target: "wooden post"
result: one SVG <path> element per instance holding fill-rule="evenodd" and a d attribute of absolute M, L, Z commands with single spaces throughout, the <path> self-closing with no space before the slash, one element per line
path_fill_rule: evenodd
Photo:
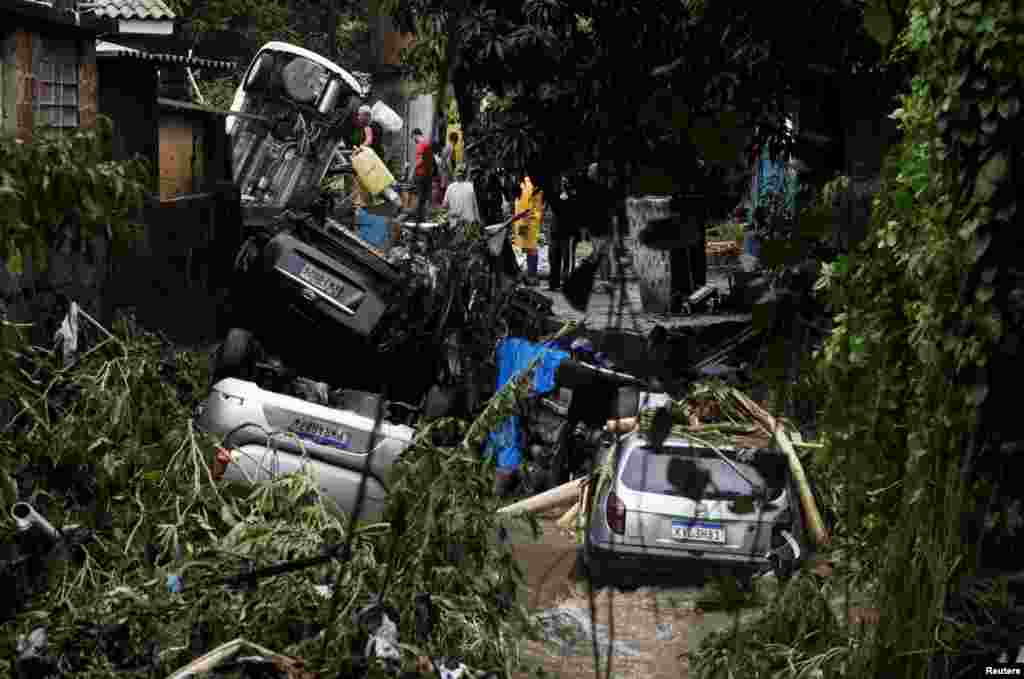
<path fill-rule="evenodd" d="M 16 29 L 14 37 L 15 47 L 15 99 L 14 103 L 15 119 L 15 134 L 17 138 L 27 142 L 31 140 L 33 129 L 33 80 L 32 63 L 33 37 L 31 33 L 24 29 Z"/>

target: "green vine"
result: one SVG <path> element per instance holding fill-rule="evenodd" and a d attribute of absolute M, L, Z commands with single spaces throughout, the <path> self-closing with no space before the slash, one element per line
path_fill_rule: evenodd
<path fill-rule="evenodd" d="M 36 270 L 46 271 L 49 251 L 70 236 L 73 244 L 82 245 L 101 235 L 109 237 L 117 248 L 140 236 L 141 228 L 132 217 L 142 205 L 150 182 L 150 170 L 143 160 L 111 161 L 112 126 L 108 118 L 101 117 L 95 129 L 79 130 L 70 134 L 42 129 L 36 131 L 31 142 L 25 143 L 10 137 L 0 138 L 0 253 L 10 273 L 22 274 L 26 256 L 31 256 Z"/>
<path fill-rule="evenodd" d="M 976 512 L 982 497 L 969 482 L 985 432 L 980 426 L 1005 323 L 1005 297 L 998 292 L 1009 270 L 1009 249 L 997 250 L 995 243 L 1010 232 L 1016 213 L 1010 168 L 1020 160 L 1020 128 L 1022 13 L 1010 1 L 913 3 L 910 22 L 894 54 L 918 62 L 911 90 L 895 113 L 904 136 L 885 167 L 882 190 L 874 203 L 872 234 L 852 257 L 833 263 L 819 283 L 837 312 L 835 329 L 820 355 L 821 376 L 828 388 L 825 410 L 828 459 L 842 478 L 847 537 L 856 536 L 869 574 L 880 577 L 885 608 L 874 658 L 874 676 L 920 676 L 929 655 L 958 650 L 941 646 L 943 605 L 953 572 L 970 571 L 977 555 L 969 536 L 962 531 L 962 516 Z"/>

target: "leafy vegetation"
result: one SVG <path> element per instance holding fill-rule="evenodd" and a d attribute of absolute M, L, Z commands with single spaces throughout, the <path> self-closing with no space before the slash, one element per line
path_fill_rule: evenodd
<path fill-rule="evenodd" d="M 1002 580 L 983 577 L 986 571 L 1019 569 L 1020 563 L 999 550 L 1015 531 L 1009 509 L 1019 505 L 1018 493 L 1000 483 L 1013 461 L 1005 444 L 1020 438 L 994 415 L 1012 394 L 1007 375 L 1011 337 L 1019 336 L 1021 315 L 1013 291 L 1020 286 L 1012 259 L 1019 255 L 1016 168 L 1020 167 L 1021 95 L 1019 63 L 1021 16 L 1008 1 L 940 4 L 923 0 L 909 3 L 905 22 L 868 8 L 869 30 L 882 38 L 888 52 L 917 71 L 895 117 L 904 137 L 888 158 L 867 241 L 854 252 L 824 264 L 817 287 L 833 313 L 835 326 L 818 356 L 817 383 L 824 397 L 821 424 L 825 445 L 816 462 L 830 473 L 829 490 L 839 518 L 835 533 L 849 579 L 877 583 L 881 618 L 871 644 L 823 627 L 817 638 L 831 638 L 831 644 L 812 646 L 791 637 L 780 647 L 757 645 L 758 626 L 714 640 L 697 655 L 702 677 L 725 671 L 754 671 L 759 658 L 775 658 L 759 671 L 799 673 L 815 667 L 835 676 L 952 676 L 999 655 L 996 625 L 1020 631 L 1006 615 L 1011 599 Z M 989 606 L 989 622 L 976 616 L 981 606 Z M 777 610 L 772 620 L 785 619 L 786 612 Z"/>
<path fill-rule="evenodd" d="M 8 136 L 0 139 L 0 255 L 11 273 L 21 274 L 26 256 L 31 256 L 37 270 L 46 270 L 49 250 L 68 239 L 79 250 L 99 236 L 105 236 L 117 247 L 124 246 L 138 236 L 142 227 L 134 221 L 151 182 L 151 170 L 143 160 L 114 161 L 109 158 L 112 129 L 110 120 L 101 116 L 95 129 L 77 130 L 71 133 L 42 129 L 36 131 L 31 142 L 25 143 Z"/>
<path fill-rule="evenodd" d="M 456 653 L 473 668 L 507 668 L 515 663 L 515 641 L 525 630 L 526 617 L 514 594 L 522 576 L 502 541 L 492 493 L 493 466 L 478 455 L 482 438 L 515 407 L 526 382 L 513 382 L 474 425 L 444 419 L 424 428 L 395 471 L 384 523 L 355 525 L 350 554 L 301 571 L 250 581 L 231 577 L 287 561 L 333 553 L 348 536 L 349 523 L 305 471 L 254 487 L 214 483 L 209 468 L 217 444 L 196 430 L 189 414 L 208 384 L 205 356 L 171 349 L 164 341 L 122 320 L 112 334 L 65 367 L 51 351 L 25 345 L 12 325 L 2 356 L 0 399 L 14 406 L 14 417 L 1 438 L 0 474 L 7 504 L 15 497 L 31 502 L 56 526 L 81 525 L 93 536 L 64 563 L 52 563 L 51 587 L 37 590 L 12 619 L 0 620 L 1 672 L 9 675 L 17 637 L 42 624 L 48 629 L 51 654 L 61 657 L 75 677 L 108 677 L 112 671 L 165 675 L 219 643 L 238 637 L 302 658 L 310 669 L 342 673 L 355 665 L 367 632 L 351 620 L 355 612 L 381 598 L 398 612 L 400 637 L 409 653 L 445 656 Z M 426 637 L 418 630 L 417 595 L 428 594 L 437 614 L 434 632 Z M 11 541 L 14 527 L 8 517 L 0 525 L 0 539 Z M 169 589 L 170 575 L 181 579 L 183 590 Z"/>

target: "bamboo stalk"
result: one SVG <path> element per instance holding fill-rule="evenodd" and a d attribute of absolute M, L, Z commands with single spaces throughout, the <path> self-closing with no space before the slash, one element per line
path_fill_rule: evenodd
<path fill-rule="evenodd" d="M 545 492 L 514 503 L 498 509 L 498 513 L 513 516 L 525 513 L 535 513 L 558 507 L 565 506 L 577 502 L 581 488 L 587 478 L 580 478 L 561 485 Z"/>
<path fill-rule="evenodd" d="M 556 523 L 557 526 L 565 530 L 572 530 L 580 512 L 580 503 L 578 500 L 573 506 L 560 517 Z"/>
<path fill-rule="evenodd" d="M 804 469 L 797 455 L 792 441 L 775 418 L 745 395 L 734 389 L 731 393 L 772 435 L 787 458 L 790 471 L 793 475 L 812 539 L 821 547 L 829 543 L 829 536 L 814 498 Z"/>

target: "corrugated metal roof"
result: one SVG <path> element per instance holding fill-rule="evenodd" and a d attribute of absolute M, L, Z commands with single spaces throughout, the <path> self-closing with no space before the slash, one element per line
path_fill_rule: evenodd
<path fill-rule="evenodd" d="M 180 55 L 151 53 L 105 41 L 97 40 L 96 51 L 97 58 L 112 58 L 116 57 L 137 59 L 172 64 L 177 64 L 194 68 L 206 68 L 220 70 L 233 70 L 236 66 L 235 62 L 199 58 Z"/>
<path fill-rule="evenodd" d="M 168 20 L 176 18 L 174 12 L 161 0 L 87 0 L 81 4 L 81 9 L 90 9 L 99 16 L 123 19 L 156 20 Z"/>

